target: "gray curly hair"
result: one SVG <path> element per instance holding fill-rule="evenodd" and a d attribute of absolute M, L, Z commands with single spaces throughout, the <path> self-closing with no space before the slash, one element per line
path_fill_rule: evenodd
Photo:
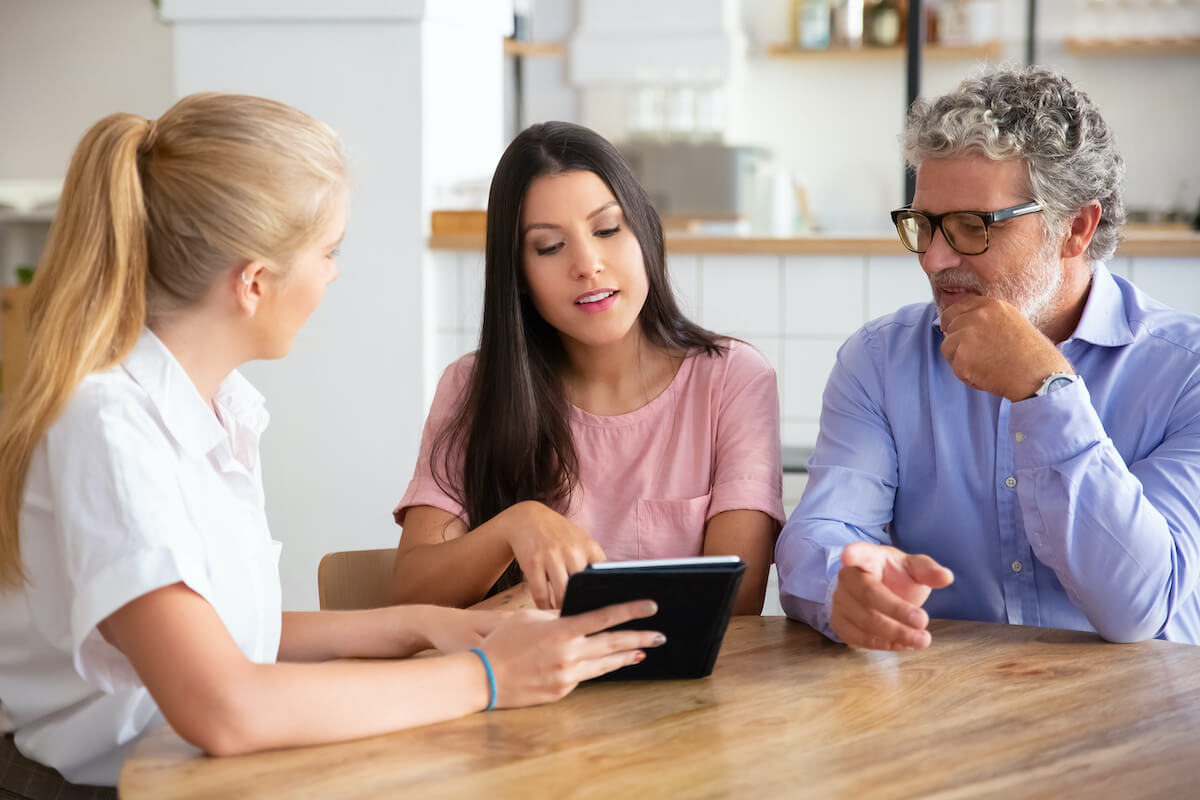
<path fill-rule="evenodd" d="M 931 101 L 919 98 L 910 109 L 902 137 L 905 159 L 915 171 L 925 159 L 980 154 L 994 160 L 1027 159 L 1032 195 L 1042 207 L 1043 226 L 1047 236 L 1061 235 L 1078 210 L 1098 200 L 1102 210 L 1100 222 L 1085 255 L 1090 263 L 1107 259 L 1114 254 L 1126 216 L 1122 196 L 1125 166 L 1112 133 L 1095 103 L 1059 73 L 1043 67 L 994 66 L 964 80 L 954 91 Z"/>

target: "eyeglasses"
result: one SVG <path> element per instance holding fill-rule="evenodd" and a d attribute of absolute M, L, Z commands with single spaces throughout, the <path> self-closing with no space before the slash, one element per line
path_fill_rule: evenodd
<path fill-rule="evenodd" d="M 949 246 L 961 255 L 976 255 L 984 253 L 989 247 L 989 228 L 993 223 L 1042 211 L 1041 206 L 1034 201 L 990 212 L 974 211 L 955 211 L 937 215 L 931 215 L 913 210 L 908 206 L 890 212 L 901 241 L 907 249 L 916 253 L 925 253 L 931 244 L 934 232 L 940 228 Z"/>

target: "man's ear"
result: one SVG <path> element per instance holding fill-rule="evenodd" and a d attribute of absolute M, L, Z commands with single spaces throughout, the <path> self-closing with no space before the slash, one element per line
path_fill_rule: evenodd
<path fill-rule="evenodd" d="M 266 280 L 270 274 L 263 262 L 253 261 L 243 265 L 241 269 L 233 271 L 230 279 L 233 283 L 237 307 L 248 317 L 252 317 L 256 313 L 266 288 Z"/>
<path fill-rule="evenodd" d="M 1062 247 L 1062 258 L 1076 258 L 1085 252 L 1093 237 L 1101 217 L 1102 210 L 1099 202 L 1094 202 L 1081 208 L 1071 222 L 1069 231 Z"/>

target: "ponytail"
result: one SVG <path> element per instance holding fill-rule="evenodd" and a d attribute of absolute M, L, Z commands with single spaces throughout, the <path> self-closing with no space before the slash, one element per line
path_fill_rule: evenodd
<path fill-rule="evenodd" d="M 35 274 L 29 306 L 28 368 L 0 414 L 0 587 L 23 585 L 25 577 L 20 558 L 19 518 L 27 473 L 33 452 L 87 374 L 111 368 L 125 359 L 144 329 L 200 303 L 220 277 L 250 261 L 261 261 L 280 274 L 329 222 L 343 195 L 346 173 L 340 142 L 329 127 L 295 108 L 268 99 L 224 93 L 198 93 L 183 98 L 153 123 L 127 113 L 108 116 L 88 130 L 73 156 L 44 257 Z"/>
<path fill-rule="evenodd" d="M 147 264 L 146 221 L 138 159 L 151 127 L 146 120 L 130 114 L 115 114 L 101 120 L 88 131 L 74 153 L 45 253 L 36 271 L 28 307 L 28 367 L 21 381 L 5 400 L 0 431 L 0 587 L 23 584 L 18 524 L 26 474 L 34 449 L 86 375 L 118 364 L 134 346 L 144 325 L 146 313 L 145 291 Z"/>

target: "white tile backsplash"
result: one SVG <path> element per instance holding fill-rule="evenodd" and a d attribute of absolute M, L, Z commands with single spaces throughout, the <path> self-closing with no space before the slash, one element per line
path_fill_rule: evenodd
<path fill-rule="evenodd" d="M 757 334 L 778 334 L 781 327 L 781 259 L 776 256 L 748 255 L 705 255 L 700 258 L 701 325 L 719 333 L 747 337 Z"/>
<path fill-rule="evenodd" d="M 484 258 L 482 253 L 462 252 L 459 256 L 459 289 L 462 303 L 463 329 L 476 332 L 480 329 L 484 280 Z"/>
<path fill-rule="evenodd" d="M 836 358 L 836 352 L 845 339 L 838 337 L 800 339 L 790 338 L 786 340 L 784 354 L 787 366 L 783 398 L 784 418 L 818 419 L 820 414 L 822 396 L 827 380 Z"/>
<path fill-rule="evenodd" d="M 914 256 L 844 256 L 706 255 L 670 254 L 669 273 L 683 312 L 713 331 L 745 339 L 761 351 L 776 370 L 780 388 L 782 440 L 787 445 L 812 445 L 816 441 L 822 395 L 839 346 L 861 324 L 910 303 L 930 300 L 929 284 Z M 460 355 L 477 348 L 483 285 L 483 253 L 435 251 L 431 260 L 436 296 L 432 305 L 439 317 L 433 321 L 436 374 Z M 1200 260 L 1183 258 L 1117 258 L 1109 266 L 1115 273 L 1134 277 L 1139 287 L 1158 299 L 1180 309 L 1200 314 Z"/>
<path fill-rule="evenodd" d="M 1132 260 L 1137 277 L 1137 287 L 1161 302 L 1174 308 L 1196 314 L 1200 314 L 1200 264 L 1195 259 L 1177 258 L 1136 258 Z"/>
<path fill-rule="evenodd" d="M 933 298 L 930 285 L 915 255 L 909 256 L 873 256 L 868 258 L 866 279 L 867 285 L 867 320 L 873 319 L 891 313 L 901 307 L 912 303 L 929 301 Z"/>
<path fill-rule="evenodd" d="M 435 331 L 458 331 L 462 325 L 461 315 L 462 307 L 459 296 L 459 260 L 458 253 L 451 251 L 431 251 L 429 255 L 429 263 L 433 276 L 434 296 L 434 306 L 436 310 Z"/>
<path fill-rule="evenodd" d="M 865 282 L 866 256 L 789 256 L 784 258 L 783 267 L 784 295 L 785 300 L 783 328 L 786 335 L 828 335 L 832 333 L 850 334 L 865 322 Z"/>
<path fill-rule="evenodd" d="M 812 446 L 816 441 L 819 425 L 819 416 L 808 419 L 789 418 L 785 417 L 782 424 L 782 440 L 785 445 L 803 445 Z"/>
<path fill-rule="evenodd" d="M 700 287 L 699 278 L 700 272 L 698 255 L 676 254 L 668 257 L 668 274 L 675 290 L 677 302 L 685 315 L 696 321 L 700 321 Z"/>

